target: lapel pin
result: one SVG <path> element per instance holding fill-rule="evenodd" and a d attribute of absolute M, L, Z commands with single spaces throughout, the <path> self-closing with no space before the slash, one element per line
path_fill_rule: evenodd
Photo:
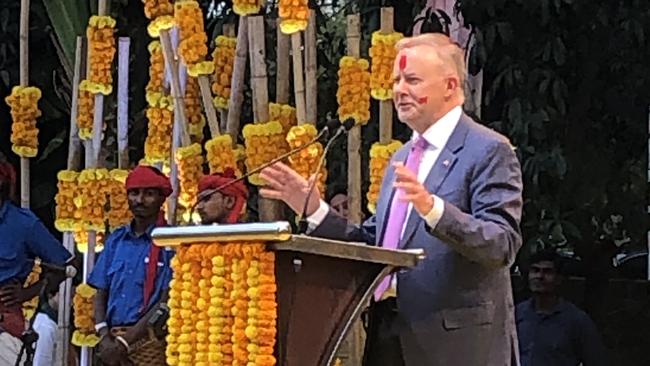
<path fill-rule="evenodd" d="M 444 160 L 443 163 L 444 166 L 447 167 L 450 165 L 450 161 L 448 160 Z"/>

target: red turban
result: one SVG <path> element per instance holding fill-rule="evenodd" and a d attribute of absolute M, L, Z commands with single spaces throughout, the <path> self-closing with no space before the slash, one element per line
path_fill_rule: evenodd
<path fill-rule="evenodd" d="M 16 174 L 13 166 L 9 162 L 0 160 L 0 181 L 4 182 L 4 183 L 8 184 L 9 188 L 8 192 L 10 197 L 13 197 L 15 190 L 16 178 Z"/>
<path fill-rule="evenodd" d="M 203 176 L 199 182 L 199 192 L 202 192 L 206 190 L 219 188 L 218 192 L 222 193 L 224 195 L 232 197 L 236 200 L 232 210 L 227 218 L 227 222 L 233 224 L 237 222 L 248 197 L 248 190 L 243 180 L 230 184 L 226 187 L 218 188 L 237 179 L 232 169 L 227 169 L 221 174 L 217 173 L 210 175 Z"/>
<path fill-rule="evenodd" d="M 171 184 L 168 177 L 157 169 L 150 166 L 138 165 L 128 174 L 125 184 L 127 190 L 142 188 L 154 188 L 159 189 L 164 196 L 169 196 L 172 192 Z"/>

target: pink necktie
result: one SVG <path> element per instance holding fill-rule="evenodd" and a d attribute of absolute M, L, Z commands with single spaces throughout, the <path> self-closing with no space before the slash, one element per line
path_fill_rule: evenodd
<path fill-rule="evenodd" d="M 400 200 L 398 196 L 402 195 L 400 191 L 396 191 L 392 200 L 382 244 L 383 248 L 397 249 L 400 240 L 407 214 L 407 210 L 409 202 Z M 406 162 L 406 167 L 417 175 L 423 154 L 428 144 L 425 139 L 420 136 L 415 141 L 412 146 Z M 392 275 L 384 278 L 375 291 L 375 300 L 379 301 L 384 293 L 390 286 Z"/>

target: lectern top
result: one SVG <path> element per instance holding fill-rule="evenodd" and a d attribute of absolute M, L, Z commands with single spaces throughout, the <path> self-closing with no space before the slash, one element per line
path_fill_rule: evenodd
<path fill-rule="evenodd" d="M 425 257 L 423 249 L 401 250 L 395 250 L 371 246 L 361 243 L 351 243 L 300 235 L 292 235 L 290 223 L 282 221 L 277 222 L 242 224 L 169 227 L 156 228 L 151 235 L 156 246 L 175 246 L 211 242 L 266 241 L 273 250 L 307 253 L 360 261 L 385 264 L 395 267 L 413 267 Z"/>

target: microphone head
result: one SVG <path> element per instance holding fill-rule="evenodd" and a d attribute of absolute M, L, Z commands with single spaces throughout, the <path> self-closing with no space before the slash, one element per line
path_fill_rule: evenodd
<path fill-rule="evenodd" d="M 353 118 L 349 118 L 344 121 L 341 122 L 341 126 L 344 128 L 345 132 L 346 132 L 352 129 L 355 125 L 356 124 Z"/>
<path fill-rule="evenodd" d="M 71 266 L 67 266 L 65 270 L 65 274 L 67 278 L 73 278 L 75 277 L 77 273 L 77 269 L 75 267 Z"/>
<path fill-rule="evenodd" d="M 326 129 L 330 133 L 334 131 L 341 125 L 339 121 L 340 120 L 334 119 L 329 119 L 331 120 L 327 120 L 324 129 Z"/>

